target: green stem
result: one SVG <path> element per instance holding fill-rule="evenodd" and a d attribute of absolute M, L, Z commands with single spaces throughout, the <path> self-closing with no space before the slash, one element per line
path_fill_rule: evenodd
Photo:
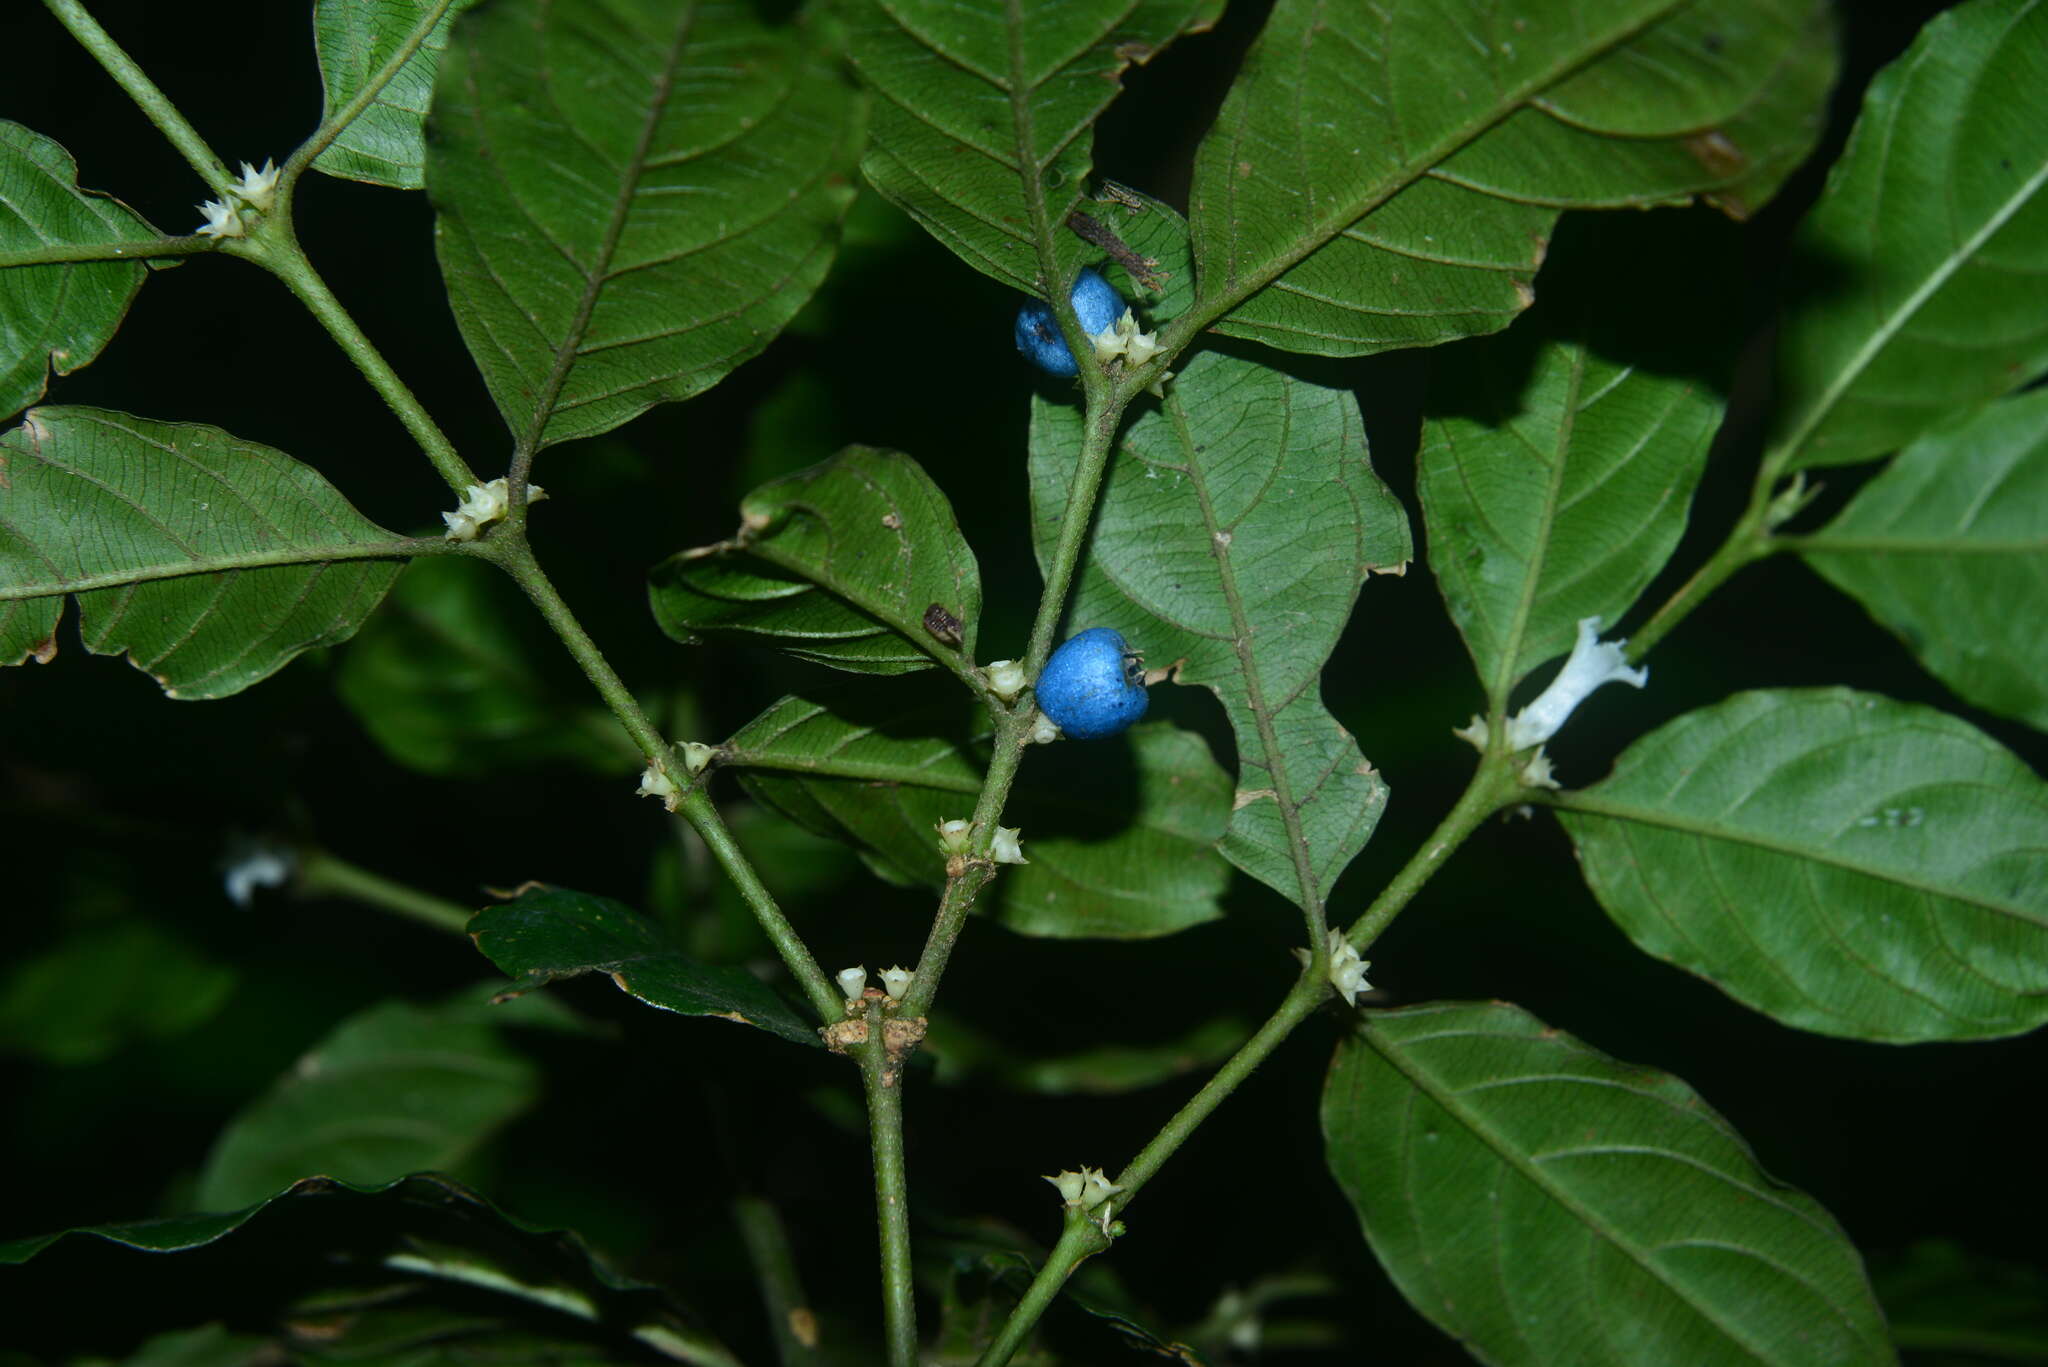
<path fill-rule="evenodd" d="M 189 256 L 218 250 L 220 240 L 206 235 L 194 234 L 180 237 L 167 237 L 129 242 L 61 244 L 46 247 L 0 252 L 0 269 L 29 266 L 86 262 L 138 260 Z"/>
<path fill-rule="evenodd" d="M 869 1011 L 870 1039 L 859 1051 L 863 1086 L 867 1101 L 879 1236 L 888 1367 L 917 1367 L 918 1348 L 902 1127 L 901 1059 L 890 1059 L 882 1032 L 885 1022 L 878 1008 Z"/>
<path fill-rule="evenodd" d="M 1120 391 L 1104 395 L 1090 395 L 1088 421 L 1060 527 L 1060 535 L 1047 569 L 1040 602 L 1031 633 L 1025 664 L 1027 677 L 1035 678 L 1049 656 L 1092 521 L 1097 496 L 1128 402 L 1128 394 Z"/>
<path fill-rule="evenodd" d="M 804 1291 L 800 1275 L 780 1214 L 770 1202 L 755 1196 L 740 1196 L 733 1201 L 731 1211 L 754 1269 L 773 1334 L 781 1367 L 809 1367 L 817 1362 L 817 1320 Z"/>
<path fill-rule="evenodd" d="M 1738 571 L 1771 552 L 1767 526 L 1771 503 L 1770 486 L 1774 479 L 1768 464 L 1760 472 L 1750 503 L 1725 540 L 1705 564 L 1659 607 L 1650 619 L 1629 638 L 1627 656 L 1631 662 L 1638 662 L 1694 609 Z"/>
<path fill-rule="evenodd" d="M 831 1023 L 844 1017 L 845 998 L 823 973 L 804 941 L 785 916 L 726 826 L 713 803 L 700 786 L 683 793 L 677 808 L 703 839 L 715 860 L 745 901 L 822 1020 Z"/>
<path fill-rule="evenodd" d="M 452 490 L 461 495 L 478 479 L 451 442 L 355 322 L 302 251 L 291 228 L 286 200 L 280 200 L 278 209 L 259 225 L 260 237 L 236 244 L 233 250 L 270 270 L 313 314 L 395 414 Z"/>
<path fill-rule="evenodd" d="M 425 42 L 456 0 L 437 0 L 432 9 L 420 18 L 402 43 L 345 105 L 323 121 L 319 128 L 291 155 L 280 172 L 280 184 L 292 182 L 365 111 Z"/>
<path fill-rule="evenodd" d="M 295 886 L 302 895 L 340 897 L 397 914 L 435 929 L 464 935 L 473 909 L 388 879 L 323 851 L 302 852 Z"/>
<path fill-rule="evenodd" d="M 225 199 L 237 181 L 183 115 L 86 10 L 80 0 L 45 0 L 45 5 L 127 93 L 209 187 Z"/>
<path fill-rule="evenodd" d="M 1318 956 L 1259 1030 L 1174 1115 L 1115 1179 L 1114 1211 L 1120 1215 L 1176 1150 L 1327 997 L 1325 957 Z M 1452 853 L 1493 812 L 1526 796 L 1505 757 L 1487 756 L 1482 762 L 1455 806 L 1347 934 L 1357 948 L 1364 948 L 1409 904 Z M 1087 1257 L 1109 1246 L 1110 1240 L 1094 1220 L 1070 1216 L 1061 1239 L 977 1366 L 1002 1367 L 1024 1342 L 1035 1323 L 1074 1269 Z"/>

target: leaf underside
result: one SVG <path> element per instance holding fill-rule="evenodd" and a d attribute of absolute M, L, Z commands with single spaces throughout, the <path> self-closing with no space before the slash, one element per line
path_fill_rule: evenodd
<path fill-rule="evenodd" d="M 1329 1164 L 1376 1254 L 1412 1305 L 1486 1362 L 1517 1367 L 1561 1363 L 1879 1366 L 1896 1360 L 1854 1247 L 1819 1203 L 1765 1175 L 1734 1130 L 1681 1081 L 1656 1070 L 1617 1062 L 1509 1004 L 1431 1004 L 1370 1014 L 1360 1032 L 1341 1046 L 1326 1081 L 1322 1116 Z"/>
<path fill-rule="evenodd" d="M 398 52 L 417 26 L 444 5 L 425 38 L 375 97 L 314 160 L 313 166 L 329 175 L 402 189 L 419 189 L 425 185 L 425 150 L 423 130 L 441 60 L 455 17 L 476 0 L 316 0 L 313 17 L 316 51 L 324 88 L 323 120 L 335 117 Z"/>
<path fill-rule="evenodd" d="M 160 422 L 92 409 L 48 407 L 34 410 L 0 444 L 0 664 L 51 659 L 65 596 L 77 594 L 83 643 L 93 654 L 125 653 L 176 698 L 203 699 L 226 697 L 268 676 L 305 650 L 346 640 L 377 605 L 399 572 L 397 538 L 360 516 L 318 472 L 271 448 L 244 441 L 210 426 Z"/>
<path fill-rule="evenodd" d="M 1827 1034 L 1887 1042 L 1982 1039 L 2020 1033 L 2048 1021 L 2048 786 L 2014 755 L 1966 723 L 1930 709 L 1844 689 L 1755 691 L 1682 717 L 1630 746 L 1606 781 L 1567 798 L 1562 818 L 1594 895 L 1641 949 L 1703 976 L 1742 1002 L 1788 1025 Z"/>

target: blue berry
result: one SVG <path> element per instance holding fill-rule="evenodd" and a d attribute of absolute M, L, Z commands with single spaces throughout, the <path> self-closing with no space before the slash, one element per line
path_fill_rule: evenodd
<path fill-rule="evenodd" d="M 1033 687 L 1039 709 L 1073 739 L 1096 739 L 1120 734 L 1145 714 L 1148 698 L 1139 659 L 1116 630 L 1099 627 L 1083 631 L 1067 640 L 1053 652 Z"/>
<path fill-rule="evenodd" d="M 1016 343 L 1020 353 L 1047 372 L 1066 378 L 1078 374 L 1078 364 L 1066 345 L 1050 305 L 1034 299 L 1020 307 L 1015 328 Z M 1071 291 L 1070 301 L 1084 332 L 1092 336 L 1113 328 L 1126 309 L 1126 302 L 1099 272 L 1089 267 L 1081 271 Z"/>

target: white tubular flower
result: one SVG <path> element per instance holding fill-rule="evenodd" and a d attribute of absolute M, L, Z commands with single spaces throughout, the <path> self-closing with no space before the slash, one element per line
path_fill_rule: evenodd
<path fill-rule="evenodd" d="M 231 194 L 253 209 L 266 213 L 273 208 L 275 200 L 275 187 L 280 173 L 270 159 L 266 159 L 262 169 L 258 171 L 247 162 L 239 163 L 242 174 L 240 181 L 229 190 Z"/>
<path fill-rule="evenodd" d="M 991 848 L 991 856 L 996 863 L 1021 865 L 1030 863 L 1021 850 L 1021 828 L 1005 828 L 998 826 Z"/>
<path fill-rule="evenodd" d="M 207 220 L 195 230 L 197 234 L 222 239 L 244 237 L 245 226 L 233 204 L 224 200 L 209 200 L 197 206 Z"/>
<path fill-rule="evenodd" d="M 258 887 L 273 888 L 283 886 L 294 874 L 297 859 L 290 850 L 259 843 L 250 845 L 233 856 L 223 867 L 223 878 L 226 895 L 239 907 L 248 908 Z"/>
<path fill-rule="evenodd" d="M 991 690 L 1005 703 L 1014 702 L 1025 686 L 1027 681 L 1022 663 L 1014 660 L 998 660 L 990 663 L 984 670 Z"/>
<path fill-rule="evenodd" d="M 1046 1176 L 1042 1179 L 1056 1186 L 1066 1206 L 1074 1206 L 1079 1205 L 1086 1187 L 1086 1179 L 1084 1174 L 1071 1171 L 1063 1171 L 1055 1175 Z"/>
<path fill-rule="evenodd" d="M 677 786 L 665 770 L 657 765 L 654 761 L 650 761 L 641 776 L 636 796 L 660 798 L 666 810 L 672 812 L 676 810 L 679 793 Z"/>
<path fill-rule="evenodd" d="M 1333 928 L 1327 933 L 1330 953 L 1329 980 L 1338 994 L 1349 1005 L 1356 1006 L 1360 997 L 1372 988 L 1365 976 L 1371 962 L 1362 959 L 1355 948 L 1349 944 L 1341 930 Z"/>
<path fill-rule="evenodd" d="M 1561 672 L 1541 694 L 1506 723 L 1508 748 L 1519 751 L 1550 740 L 1587 696 L 1607 682 L 1622 682 L 1641 689 L 1648 680 L 1647 668 L 1629 668 L 1623 651 L 1626 641 L 1603 642 L 1598 640 L 1599 617 L 1580 619 L 1576 643 Z"/>
<path fill-rule="evenodd" d="M 949 855 L 964 855 L 967 851 L 974 822 L 966 819 L 953 819 L 937 823 L 934 828 L 938 834 L 941 851 Z"/>
<path fill-rule="evenodd" d="M 881 971 L 885 994 L 891 998 L 900 1000 L 908 993 L 914 980 L 914 973 L 898 965 Z"/>
<path fill-rule="evenodd" d="M 842 970 L 835 975 L 835 980 L 847 1001 L 858 1001 L 864 994 L 867 987 L 867 972 L 863 966 L 854 966 Z"/>
<path fill-rule="evenodd" d="M 505 516 L 509 507 L 509 490 L 506 478 L 500 477 L 485 484 L 467 486 L 464 499 L 455 511 L 441 514 L 447 527 L 445 534 L 447 539 L 458 541 L 473 541 L 483 528 Z M 539 502 L 547 496 L 542 489 L 529 483 L 527 487 L 527 503 Z"/>

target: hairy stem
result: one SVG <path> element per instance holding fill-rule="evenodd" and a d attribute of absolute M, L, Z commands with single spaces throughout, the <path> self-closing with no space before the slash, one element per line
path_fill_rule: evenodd
<path fill-rule="evenodd" d="M 394 913 L 435 929 L 464 935 L 473 909 L 397 882 L 322 851 L 302 852 L 295 885 L 302 895 L 340 897 Z"/>
<path fill-rule="evenodd" d="M 215 237 L 197 234 L 117 243 L 60 244 L 46 247 L 0 252 L 0 270 L 16 267 L 86 262 L 136 260 L 189 256 L 214 251 L 221 245 Z"/>
<path fill-rule="evenodd" d="M 772 1330 L 781 1367 L 810 1367 L 818 1361 L 816 1319 L 803 1288 L 800 1275 L 780 1214 L 770 1202 L 757 1196 L 741 1196 L 732 1201 L 731 1212 L 752 1264 Z"/>
<path fill-rule="evenodd" d="M 216 194 L 225 198 L 236 181 L 210 147 L 174 105 L 77 0 L 43 0 L 47 8 L 114 79 Z"/>
<path fill-rule="evenodd" d="M 459 495 L 478 480 L 451 442 L 355 322 L 302 251 L 291 229 L 286 202 L 280 199 L 278 211 L 261 223 L 262 238 L 233 248 L 271 271 L 313 314 L 403 424 L 449 487 Z"/>
<path fill-rule="evenodd" d="M 901 1060 L 890 1059 L 883 1034 L 884 1020 L 877 1006 L 871 1006 L 869 1013 L 870 1038 L 859 1051 L 863 1088 L 866 1096 L 879 1235 L 887 1360 L 890 1367 L 917 1367 L 918 1347 L 902 1126 Z"/>
<path fill-rule="evenodd" d="M 1327 997 L 1328 989 L 1319 955 L 1257 1032 L 1178 1110 L 1115 1179 L 1114 1211 L 1119 1215 L 1185 1141 Z M 1355 946 L 1364 949 L 1408 905 L 1451 854 L 1493 811 L 1527 796 L 1504 757 L 1487 756 L 1483 760 L 1456 805 L 1348 933 Z M 977 1366 L 1002 1367 L 1023 1344 L 1036 1321 L 1084 1258 L 1109 1247 L 1111 1240 L 1095 1221 L 1071 1215 L 1059 1242 Z"/>

